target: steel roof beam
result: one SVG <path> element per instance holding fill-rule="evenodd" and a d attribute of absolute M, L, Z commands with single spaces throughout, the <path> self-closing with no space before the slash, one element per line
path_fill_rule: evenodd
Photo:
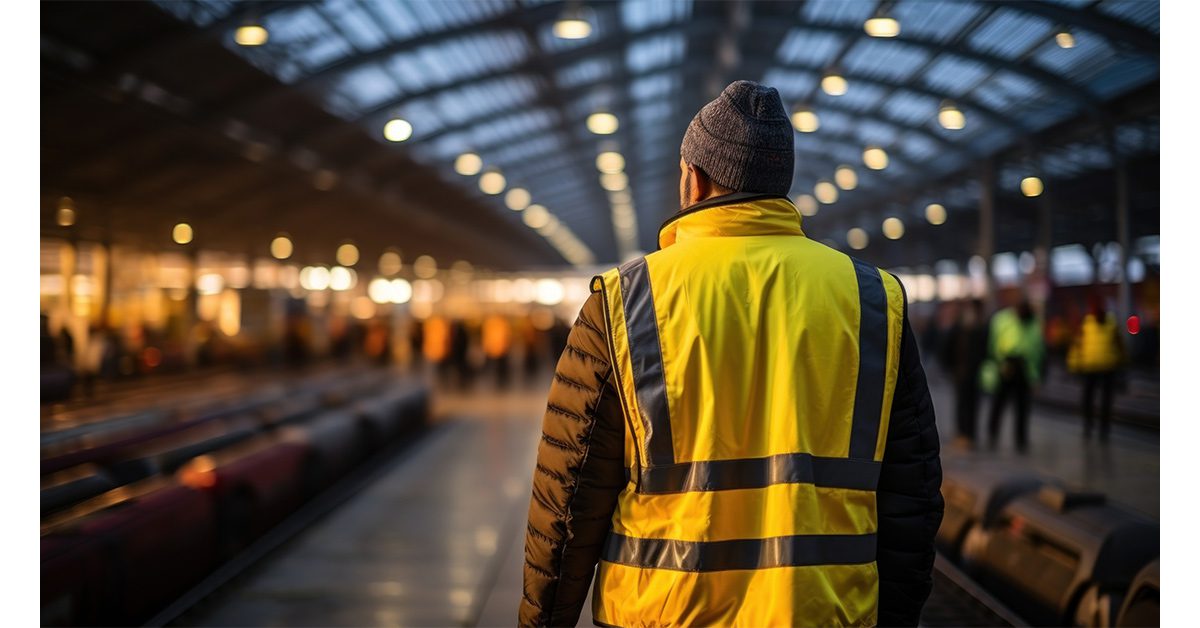
<path fill-rule="evenodd" d="M 1131 49 L 1139 54 L 1155 57 L 1159 56 L 1160 40 L 1157 35 L 1141 27 L 1122 20 L 1105 15 L 1091 8 L 1079 9 L 1054 3 L 1006 0 L 992 0 L 996 5 L 1045 18 L 1051 21 L 1092 31 L 1106 38 L 1116 47 Z"/>

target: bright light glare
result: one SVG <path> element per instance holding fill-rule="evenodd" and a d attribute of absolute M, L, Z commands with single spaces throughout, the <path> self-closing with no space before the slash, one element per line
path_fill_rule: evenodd
<path fill-rule="evenodd" d="M 402 142 L 408 139 L 412 136 L 413 130 L 412 124 L 403 119 L 397 118 L 391 120 L 384 125 L 384 135 L 386 139 L 392 142 Z"/>
<path fill-rule="evenodd" d="M 359 260 L 360 255 L 358 249 L 353 243 L 346 243 L 339 246 L 336 252 L 336 259 L 339 264 L 343 266 L 354 266 Z"/>
<path fill-rule="evenodd" d="M 251 25 L 244 25 L 236 29 L 234 38 L 236 43 L 242 46 L 259 46 L 265 44 L 269 38 L 269 32 L 262 25 L 253 24 Z"/>
<path fill-rule="evenodd" d="M 940 204 L 935 203 L 927 206 L 925 212 L 926 217 L 929 222 L 934 225 L 941 225 L 946 221 L 947 215 L 945 207 Z"/>
<path fill-rule="evenodd" d="M 531 202 L 531 194 L 525 189 L 517 187 L 509 190 L 505 196 L 505 203 L 508 208 L 514 211 L 521 211 L 528 207 Z"/>
<path fill-rule="evenodd" d="M 193 240 L 194 234 L 192 227 L 186 223 L 179 223 L 174 226 L 172 233 L 172 238 L 177 244 L 184 245 L 189 243 Z"/>
<path fill-rule="evenodd" d="M 482 168 L 482 160 L 478 154 L 468 152 L 460 155 L 456 158 L 454 167 L 457 173 L 466 176 L 472 176 L 479 173 Z"/>
<path fill-rule="evenodd" d="M 587 120 L 587 127 L 592 133 L 600 135 L 606 135 L 614 133 L 619 127 L 619 122 L 617 117 L 613 114 L 605 112 L 598 112 L 590 115 Z"/>
<path fill-rule="evenodd" d="M 289 258 L 292 254 L 294 249 L 292 241 L 286 236 L 280 235 L 273 239 L 270 245 L 270 251 L 273 257 L 281 260 Z"/>
<path fill-rule="evenodd" d="M 502 192 L 506 185 L 505 177 L 499 172 L 494 170 L 485 173 L 480 177 L 479 184 L 480 189 L 485 193 L 491 195 L 496 195 Z"/>
<path fill-rule="evenodd" d="M 599 171 L 603 173 L 617 173 L 622 172 L 625 166 L 625 159 L 620 153 L 613 151 L 607 151 L 599 154 L 596 159 L 596 166 Z"/>
<path fill-rule="evenodd" d="M 886 168 L 888 164 L 888 157 L 886 152 L 881 147 L 869 147 L 864 150 L 863 157 L 864 164 L 869 168 L 875 170 L 882 170 Z"/>

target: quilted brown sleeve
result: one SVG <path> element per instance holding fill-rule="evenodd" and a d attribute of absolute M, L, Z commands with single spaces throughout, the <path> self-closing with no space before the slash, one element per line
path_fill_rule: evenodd
<path fill-rule="evenodd" d="M 573 626 L 578 621 L 610 523 L 618 494 L 625 485 L 623 416 L 614 388 L 600 295 L 594 293 L 584 304 L 557 365 L 549 395 L 534 474 L 525 545 L 524 583 L 518 618 L 521 626 Z"/>

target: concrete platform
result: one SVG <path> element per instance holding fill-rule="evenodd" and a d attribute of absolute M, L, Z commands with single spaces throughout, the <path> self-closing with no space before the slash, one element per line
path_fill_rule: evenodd
<path fill-rule="evenodd" d="M 257 566 L 200 609 L 185 616 L 189 625 L 222 626 L 513 626 L 522 587 L 523 540 L 538 433 L 545 401 L 545 388 L 499 393 L 482 381 L 474 393 L 437 395 L 435 409 L 440 424 L 430 436 L 407 452 L 380 479 Z M 1082 442 L 1080 421 L 1067 413 L 1036 405 L 1031 423 L 1031 451 L 1023 457 L 1011 447 L 1011 426 L 1007 424 L 996 453 L 957 452 L 948 444 L 954 434 L 949 389 L 935 379 L 933 387 L 946 461 L 1030 468 L 1083 486 L 1107 491 L 1113 499 L 1158 518 L 1158 435 L 1116 425 L 1109 445 Z M 591 625 L 586 606 L 579 625 Z"/>

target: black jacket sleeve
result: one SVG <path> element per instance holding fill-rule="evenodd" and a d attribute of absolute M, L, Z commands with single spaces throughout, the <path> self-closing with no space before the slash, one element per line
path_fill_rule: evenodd
<path fill-rule="evenodd" d="M 944 504 L 940 490 L 942 474 L 939 454 L 940 448 L 932 401 L 915 339 L 906 313 L 904 317 L 898 378 L 895 391 L 877 496 L 878 523 L 879 626 L 916 626 L 923 606 L 932 589 L 932 570 L 934 559 L 934 537 L 942 519 Z"/>
<path fill-rule="evenodd" d="M 625 484 L 623 415 L 614 385 L 599 295 L 593 293 L 584 306 L 568 338 L 567 346 L 557 365 L 549 395 L 535 469 L 526 535 L 523 594 L 518 619 L 520 626 L 575 626 L 586 598 L 615 507 L 617 497 Z"/>

